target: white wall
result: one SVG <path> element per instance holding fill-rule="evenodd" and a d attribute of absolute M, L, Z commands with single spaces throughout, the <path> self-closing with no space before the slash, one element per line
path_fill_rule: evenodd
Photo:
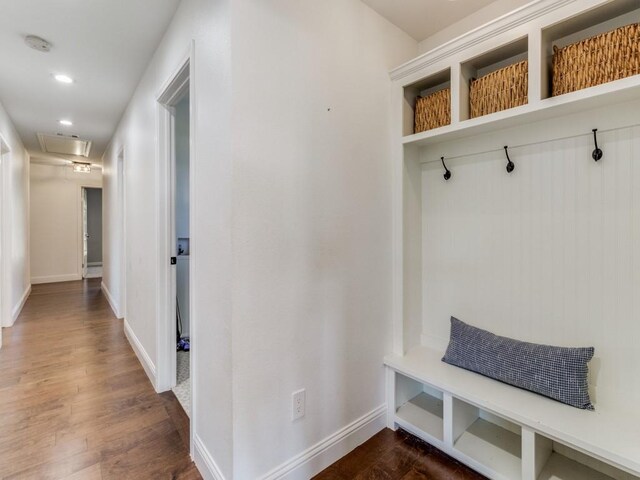
<path fill-rule="evenodd" d="M 0 104 L 0 132 L 11 151 L 8 156 L 9 164 L 2 166 L 5 175 L 4 182 L 5 189 L 2 200 L 4 210 L 3 221 L 0 230 L 4 232 L 4 242 L 2 255 L 5 255 L 7 269 L 5 279 L 0 286 L 0 289 L 5 289 L 3 296 L 7 304 L 3 306 L 2 319 L 2 326 L 8 326 L 12 325 L 20 311 L 30 289 L 29 266 L 29 251 L 28 247 L 29 237 L 29 157 L 9 117 Z"/>
<path fill-rule="evenodd" d="M 234 376 L 234 427 L 235 479 L 255 479 L 385 403 L 382 358 L 391 346 L 391 241 L 390 84 L 388 70 L 415 56 L 416 42 L 357 0 L 334 0 L 319 2 L 245 0 L 237 2 L 234 24 L 233 77 L 234 93 L 234 255 L 233 340 Z M 291 393 L 299 388 L 306 388 L 306 417 L 291 422 Z M 296 478 L 310 478 L 313 470 L 301 470 Z"/>
<path fill-rule="evenodd" d="M 126 321 L 153 365 L 157 362 L 156 335 L 156 306 L 159 296 L 157 285 L 159 262 L 156 234 L 158 230 L 157 205 L 157 95 L 188 53 L 192 40 L 195 47 L 195 76 L 193 80 L 198 104 L 194 113 L 194 182 L 191 186 L 195 200 L 191 239 L 201 239 L 200 245 L 191 244 L 198 249 L 198 263 L 191 269 L 196 306 L 191 316 L 200 315 L 202 326 L 193 342 L 192 361 L 201 367 L 192 378 L 194 393 L 193 413 L 196 454 L 200 465 L 204 448 L 226 477 L 232 478 L 232 442 L 231 363 L 231 170 L 230 137 L 231 126 L 230 1 L 183 0 L 133 96 L 104 157 L 105 253 L 103 281 L 117 304 L 122 298 L 119 271 L 118 240 L 120 236 L 117 197 L 117 156 L 124 147 L 126 211 Z"/>
<path fill-rule="evenodd" d="M 531 2 L 533 0 L 497 0 L 492 3 L 429 37 L 423 40 L 419 44 L 419 53 L 421 54 L 429 51 L 439 46 L 489 22 Z"/>
<path fill-rule="evenodd" d="M 105 220 L 105 285 L 113 293 L 118 291 L 117 263 L 116 166 L 117 153 L 124 147 L 126 168 L 127 324 L 153 365 L 157 362 L 156 323 L 158 248 L 156 128 L 158 112 L 156 97 L 187 52 L 191 38 L 195 40 L 194 141 L 192 224 L 192 286 L 194 293 L 193 360 L 198 367 L 193 378 L 196 459 L 204 446 L 226 478 L 254 480 L 384 403 L 382 358 L 390 345 L 391 179 L 389 124 L 390 83 L 387 70 L 415 56 L 418 44 L 357 0 L 335 0 L 320 3 L 280 0 L 275 2 L 235 1 L 232 12 L 224 1 L 184 0 L 136 91 L 104 158 Z M 301 387 L 307 388 L 307 416 L 294 424 L 290 421 L 291 391 Z"/>
<path fill-rule="evenodd" d="M 440 144 L 423 152 L 423 161 L 437 160 L 441 156 L 470 155 L 446 162 L 453 175 L 448 183 L 442 179 L 442 167 L 437 161 L 423 165 L 423 343 L 445 350 L 449 335 L 450 315 L 500 335 L 538 343 L 568 346 L 595 346 L 595 356 L 590 365 L 590 381 L 596 404 L 635 405 L 640 401 L 640 384 L 626 380 L 637 373 L 637 353 L 640 271 L 640 198 L 636 193 L 640 188 L 640 126 L 638 122 L 639 100 L 463 140 Z M 521 145 L 542 142 L 509 150 L 516 169 L 507 175 L 502 145 Z M 598 143 L 604 152 L 602 161 L 592 161 L 593 139 L 590 131 L 599 127 Z M 498 152 L 473 155 L 496 147 Z"/>
<path fill-rule="evenodd" d="M 101 171 L 93 168 L 90 174 L 74 173 L 71 167 L 47 165 L 32 163 L 30 176 L 31 232 L 31 283 L 40 283 L 77 280 L 82 279 L 82 234 L 81 211 L 81 186 L 101 187 Z"/>

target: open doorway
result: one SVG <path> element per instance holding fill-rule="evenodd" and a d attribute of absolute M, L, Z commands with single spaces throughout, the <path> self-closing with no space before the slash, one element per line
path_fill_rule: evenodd
<path fill-rule="evenodd" d="M 8 248 L 9 235 L 11 231 L 9 227 L 10 211 L 8 207 L 10 168 L 10 150 L 7 144 L 1 136 L 0 139 L 0 326 L 8 326 L 12 325 L 12 317 L 10 291 L 10 282 L 8 260 L 7 252 Z M 2 332 L 0 328 L 0 346 L 2 341 Z"/>
<path fill-rule="evenodd" d="M 159 293 L 157 391 L 173 390 L 184 410 L 194 424 L 191 409 L 194 386 L 192 382 L 191 341 L 194 334 L 192 312 L 193 299 L 191 281 L 194 264 L 192 235 L 190 221 L 192 206 L 192 193 L 190 188 L 192 175 L 192 118 L 191 107 L 193 99 L 190 84 L 190 56 L 181 65 L 165 86 L 158 98 L 159 108 L 160 169 L 159 174 L 160 185 L 158 201 L 160 220 L 158 238 L 158 248 L 160 265 L 158 282 Z"/>
<path fill-rule="evenodd" d="M 174 198 L 174 206 L 176 253 L 176 347 L 177 351 L 176 360 L 176 386 L 172 389 L 185 411 L 189 416 L 191 399 L 190 366 L 190 304 L 189 300 L 190 280 L 190 250 L 189 199 L 190 185 L 189 181 L 190 161 L 189 94 L 188 90 L 175 106 L 174 127 L 174 157 L 175 161 Z"/>
<path fill-rule="evenodd" d="M 82 210 L 83 222 L 82 243 L 83 247 L 82 274 L 82 278 L 101 278 L 103 265 L 102 234 L 102 189 L 98 188 L 82 187 Z"/>

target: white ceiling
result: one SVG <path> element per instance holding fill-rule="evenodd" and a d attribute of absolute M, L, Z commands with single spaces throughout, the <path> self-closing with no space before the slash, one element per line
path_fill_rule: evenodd
<path fill-rule="evenodd" d="M 0 0 L 0 100 L 11 117 L 27 149 L 41 161 L 47 158 L 54 161 L 65 156 L 42 153 L 36 134 L 40 132 L 74 134 L 93 142 L 89 159 L 94 163 L 98 163 L 149 61 L 178 6 L 180 0 Z M 37 35 L 51 42 L 52 46 L 50 53 L 44 53 L 28 48 L 23 38 L 30 34 Z M 76 83 L 68 85 L 58 83 L 51 76 L 55 73 L 64 73 L 74 78 Z M 58 119 L 71 119 L 75 125 L 67 127 L 58 124 Z"/>
<path fill-rule="evenodd" d="M 495 0 L 361 0 L 388 20 L 407 33 L 417 41 L 421 41 L 486 6 Z"/>

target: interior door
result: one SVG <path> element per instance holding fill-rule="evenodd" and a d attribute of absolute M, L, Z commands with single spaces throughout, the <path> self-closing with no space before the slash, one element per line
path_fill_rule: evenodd
<path fill-rule="evenodd" d="M 88 246 L 88 240 L 89 236 L 88 232 L 87 209 L 87 189 L 82 187 L 82 223 L 83 227 L 82 234 L 83 247 L 82 252 L 82 278 L 86 278 L 87 272 Z"/>

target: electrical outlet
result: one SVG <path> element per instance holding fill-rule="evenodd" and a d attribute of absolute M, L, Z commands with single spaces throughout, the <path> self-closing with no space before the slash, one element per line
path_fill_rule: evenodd
<path fill-rule="evenodd" d="M 306 393 L 305 389 L 301 389 L 292 393 L 292 421 L 304 417 L 305 413 L 305 407 Z"/>

